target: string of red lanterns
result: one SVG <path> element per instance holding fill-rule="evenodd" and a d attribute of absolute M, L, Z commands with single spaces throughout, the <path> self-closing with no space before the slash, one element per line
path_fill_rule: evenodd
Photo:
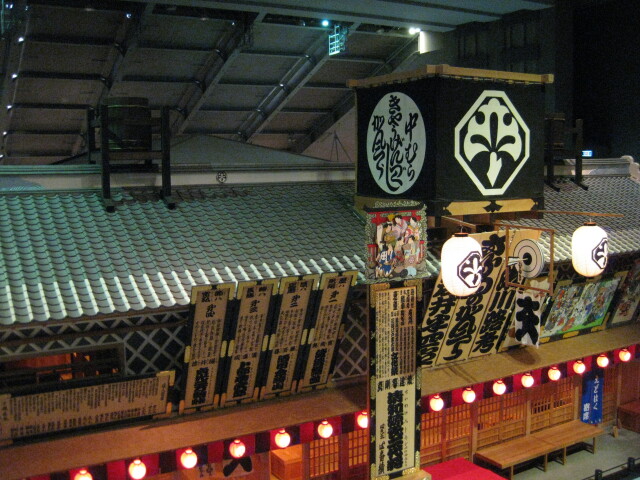
<path fill-rule="evenodd" d="M 585 373 L 593 360 L 596 366 L 603 369 L 608 367 L 612 361 L 625 363 L 631 361 L 635 356 L 637 347 L 633 346 L 609 352 L 605 352 L 586 359 L 578 359 L 567 363 L 566 370 L 572 370 L 577 376 Z M 135 458 L 128 466 L 127 472 L 130 480 L 143 480 L 147 474 L 147 467 L 141 458 Z M 190 447 L 185 449 L 179 457 L 180 463 L 184 469 L 190 469 L 198 465 L 199 458 L 194 449 Z M 287 448 L 292 442 L 290 434 L 284 427 L 272 432 L 274 444 L 279 448 Z M 441 393 L 430 395 L 428 405 L 432 412 L 442 411 L 451 399 L 447 394 L 444 399 Z M 235 439 L 229 444 L 228 451 L 232 458 L 240 459 L 247 453 L 247 446 L 239 439 Z M 320 438 L 330 438 L 334 433 L 333 425 L 326 419 L 317 423 L 316 432 Z M 468 404 L 473 403 L 477 398 L 476 388 L 469 386 L 462 389 L 457 398 Z M 499 396 L 505 394 L 509 388 L 504 378 L 493 380 L 489 385 L 494 395 Z M 546 370 L 548 379 L 554 382 L 561 379 L 565 370 L 561 365 L 553 365 Z M 354 413 L 356 426 L 365 429 L 369 427 L 369 414 L 367 410 Z M 535 377 L 532 372 L 526 372 L 519 376 L 522 387 L 529 388 L 534 386 L 539 376 Z M 86 467 L 75 471 L 74 480 L 93 480 L 93 476 Z"/>

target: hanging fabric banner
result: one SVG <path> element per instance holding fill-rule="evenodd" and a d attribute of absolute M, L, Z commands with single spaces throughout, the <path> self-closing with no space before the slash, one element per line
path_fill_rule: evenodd
<path fill-rule="evenodd" d="M 597 368 L 583 376 L 583 386 L 581 408 L 581 420 L 586 423 L 595 424 L 602 423 L 603 390 L 604 380 L 604 374 L 603 370 Z"/>

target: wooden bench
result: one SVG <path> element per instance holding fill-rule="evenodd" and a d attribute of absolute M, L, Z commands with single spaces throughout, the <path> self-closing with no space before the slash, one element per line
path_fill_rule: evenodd
<path fill-rule="evenodd" d="M 562 464 L 566 463 L 566 453 L 567 447 L 592 439 L 591 453 L 595 454 L 596 448 L 596 437 L 604 433 L 603 429 L 594 425 L 584 423 L 579 420 L 574 420 L 569 422 L 561 424 L 533 433 L 530 436 L 540 441 L 545 441 L 555 446 L 555 450 L 562 450 Z"/>
<path fill-rule="evenodd" d="M 621 427 L 632 431 L 640 433 L 640 400 L 636 400 L 622 405 L 618 409 L 618 419 Z"/>
<path fill-rule="evenodd" d="M 592 453 L 595 453 L 596 437 L 602 434 L 603 430 L 597 426 L 586 424 L 579 420 L 575 420 L 539 431 L 532 434 L 517 438 L 492 446 L 476 450 L 475 459 L 503 470 L 509 469 L 509 478 L 513 479 L 514 466 L 543 456 L 543 467 L 546 472 L 548 461 L 548 454 L 562 450 L 562 464 L 566 462 L 566 448 L 572 445 L 593 439 Z"/>

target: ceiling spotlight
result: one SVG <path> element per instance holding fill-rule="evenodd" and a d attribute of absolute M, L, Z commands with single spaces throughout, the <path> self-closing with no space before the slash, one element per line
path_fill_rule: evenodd
<path fill-rule="evenodd" d="M 325 19 L 324 18 L 321 22 L 322 27 L 328 27 L 330 24 L 329 20 Z"/>
<path fill-rule="evenodd" d="M 408 31 L 410 35 L 414 35 L 420 32 L 421 30 L 420 28 L 416 27 L 410 27 L 408 30 Z"/>

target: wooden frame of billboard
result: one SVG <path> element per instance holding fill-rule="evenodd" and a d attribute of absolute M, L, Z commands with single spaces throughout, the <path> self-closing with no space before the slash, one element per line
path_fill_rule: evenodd
<path fill-rule="evenodd" d="M 505 251 L 505 255 L 508 255 L 510 244 L 510 238 L 509 233 L 510 229 L 525 229 L 548 233 L 550 236 L 550 247 L 549 272 L 548 276 L 549 288 L 545 289 L 512 282 L 509 279 L 509 268 L 505 268 L 505 286 L 520 288 L 527 290 L 532 290 L 545 293 L 551 296 L 553 295 L 554 273 L 554 240 L 555 230 L 546 228 L 518 225 L 511 225 L 498 222 L 493 225 L 498 229 L 502 227 L 505 228 L 506 246 Z"/>

